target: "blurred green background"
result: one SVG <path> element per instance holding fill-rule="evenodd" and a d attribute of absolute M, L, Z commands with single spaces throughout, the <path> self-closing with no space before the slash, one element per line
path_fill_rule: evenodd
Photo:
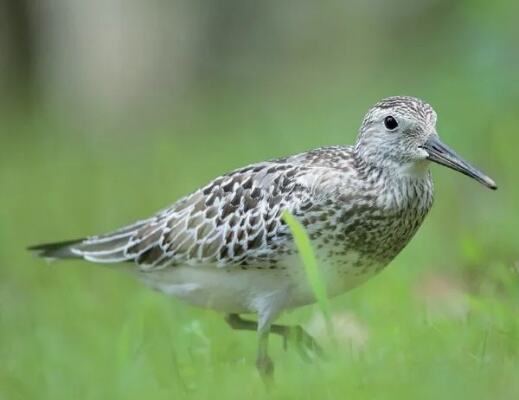
<path fill-rule="evenodd" d="M 519 397 L 519 289 L 517 156 L 519 113 L 519 3 L 511 0 L 485 1 L 412 0 L 327 1 L 137 1 L 0 0 L 0 399 L 132 399 L 297 398 L 436 399 L 441 398 L 510 399 Z M 333 356 L 328 363 L 307 364 L 273 337 L 271 354 L 276 362 L 277 386 L 267 394 L 254 368 L 256 339 L 253 333 L 232 332 L 217 313 L 188 307 L 177 300 L 152 292 L 118 270 L 77 262 L 47 264 L 25 251 L 26 245 L 104 232 L 147 216 L 219 174 L 248 163 L 327 145 L 352 143 L 364 112 L 381 97 L 402 94 L 422 97 L 434 106 L 439 116 L 438 128 L 443 140 L 494 178 L 500 187 L 495 193 L 456 173 L 433 166 L 437 192 L 435 206 L 417 236 L 389 268 L 367 284 L 332 301 L 337 344 L 327 343 L 317 307 L 306 307 L 283 316 L 284 323 L 301 323 L 323 341 Z"/>

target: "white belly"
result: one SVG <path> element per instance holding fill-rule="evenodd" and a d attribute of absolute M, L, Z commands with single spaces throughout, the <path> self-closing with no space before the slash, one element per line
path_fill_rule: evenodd
<path fill-rule="evenodd" d="M 315 302 L 315 298 L 307 280 L 305 269 L 298 257 L 294 256 L 286 260 L 283 264 L 286 268 L 267 269 L 257 269 L 248 265 L 247 269 L 210 266 L 178 266 L 156 271 L 139 273 L 139 278 L 147 285 L 166 294 L 179 298 L 192 305 L 216 310 L 228 313 L 259 313 L 270 306 L 282 309 L 293 308 Z M 359 285 L 375 273 L 377 265 L 357 265 L 358 255 L 352 252 L 342 256 L 337 256 L 327 262 L 321 259 L 319 263 L 321 275 L 326 284 L 328 296 L 333 297 L 343 293 Z"/>
<path fill-rule="evenodd" d="M 220 268 L 213 266 L 204 267 L 181 266 L 148 273 L 142 273 L 138 276 L 144 283 L 164 293 L 181 299 L 192 305 L 216 310 L 228 313 L 237 313 L 256 312 L 258 307 L 257 303 L 261 299 L 266 299 L 272 296 L 279 296 L 289 285 L 289 281 L 282 270 L 270 270 L 264 271 L 253 269 L 246 270 L 225 268 Z"/>

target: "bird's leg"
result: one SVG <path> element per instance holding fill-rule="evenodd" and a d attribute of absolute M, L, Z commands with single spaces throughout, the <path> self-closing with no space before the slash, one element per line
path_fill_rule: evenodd
<path fill-rule="evenodd" d="M 230 325 L 232 329 L 239 330 L 245 330 L 256 331 L 258 326 L 257 322 L 248 320 L 242 318 L 237 314 L 227 314 L 225 317 L 226 322 Z"/>
<path fill-rule="evenodd" d="M 258 370 L 263 380 L 266 382 L 271 380 L 273 375 L 274 366 L 272 361 L 268 354 L 268 338 L 270 331 L 270 325 L 259 329 L 257 322 L 243 319 L 237 314 L 228 314 L 225 318 L 226 322 L 234 329 L 239 330 L 243 330 L 258 331 L 258 350 L 256 364 Z"/>
<path fill-rule="evenodd" d="M 258 329 L 258 349 L 256 361 L 256 366 L 260 375 L 262 379 L 267 385 L 271 384 L 273 379 L 274 365 L 272 360 L 268 354 L 268 342 L 270 330 L 269 326 L 262 329 Z"/>
<path fill-rule="evenodd" d="M 289 341 L 294 342 L 301 357 L 307 361 L 312 360 L 308 353 L 313 352 L 322 359 L 326 358 L 324 352 L 317 342 L 299 325 L 290 326 L 274 324 L 270 326 L 270 332 L 279 335 L 283 338 L 284 348 L 286 349 Z M 247 330 L 256 331 L 258 328 L 258 324 L 254 321 L 247 320 L 242 318 L 237 314 L 229 314 L 225 317 L 227 322 L 233 329 L 242 330 Z"/>

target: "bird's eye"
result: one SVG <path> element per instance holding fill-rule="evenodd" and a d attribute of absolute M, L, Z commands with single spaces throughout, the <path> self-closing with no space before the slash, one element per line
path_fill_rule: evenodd
<path fill-rule="evenodd" d="M 398 123 L 395 118 L 391 116 L 387 116 L 386 118 L 385 116 L 384 123 L 385 127 L 389 130 L 393 130 L 397 128 L 398 127 Z"/>

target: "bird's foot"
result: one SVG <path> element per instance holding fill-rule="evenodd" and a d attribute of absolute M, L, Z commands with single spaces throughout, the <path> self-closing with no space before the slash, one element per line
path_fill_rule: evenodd
<path fill-rule="evenodd" d="M 278 326 L 282 329 L 277 330 L 275 325 L 272 327 L 274 332 L 280 334 L 283 338 L 283 346 L 285 350 L 288 348 L 289 343 L 293 343 L 297 351 L 303 360 L 310 362 L 314 361 L 317 358 L 322 360 L 326 360 L 326 354 L 322 348 L 313 337 L 304 330 L 301 326 L 297 325 L 298 326 Z"/>
<path fill-rule="evenodd" d="M 256 366 L 260 376 L 265 385 L 267 389 L 271 387 L 274 382 L 274 364 L 271 358 L 267 355 L 264 355 L 257 358 L 256 362 Z"/>

